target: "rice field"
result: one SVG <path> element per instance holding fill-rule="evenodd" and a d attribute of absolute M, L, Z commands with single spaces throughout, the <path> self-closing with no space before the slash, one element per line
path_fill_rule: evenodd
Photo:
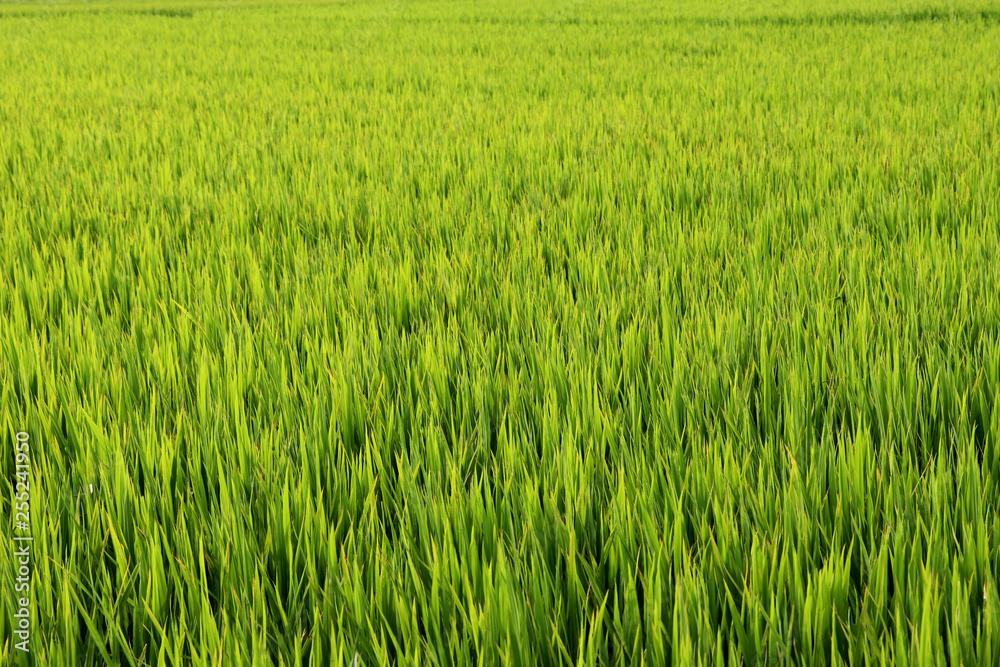
<path fill-rule="evenodd" d="M 101 1 L 0 2 L 0 420 L 3 424 L 0 661 L 44 665 L 1000 665 L 1000 5 L 994 0 L 726 0 L 393 0 Z M 31 652 L 17 650 L 15 526 L 17 432 L 30 435 Z"/>

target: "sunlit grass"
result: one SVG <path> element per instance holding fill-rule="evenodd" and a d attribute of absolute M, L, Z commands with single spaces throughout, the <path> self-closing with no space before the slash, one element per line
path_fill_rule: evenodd
<path fill-rule="evenodd" d="M 1000 297 L 1000 5 L 988 2 L 657 3 L 591 2 L 358 2 L 14 3 L 0 9 L 0 422 L 32 435 L 33 645 L 39 664 L 401 664 L 1000 664 Z M 13 568 L 9 549 L 0 549 L 0 658 L 10 658 Z M 3 454 L 3 512 L 10 516 L 14 462 Z"/>

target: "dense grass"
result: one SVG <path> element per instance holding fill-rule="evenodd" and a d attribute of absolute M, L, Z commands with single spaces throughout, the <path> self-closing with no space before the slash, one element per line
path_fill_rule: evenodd
<path fill-rule="evenodd" d="M 1000 5 L 988 2 L 654 3 L 539 1 L 358 2 L 22 3 L 0 6 L 0 414 L 5 432 L 31 434 L 34 545 L 33 648 L 39 664 L 489 664 L 1000 664 L 1000 48 Z M 11 658 L 12 557 L 0 548 L 0 658 Z M 1 509 L 10 516 L 14 466 L 5 444 Z"/>

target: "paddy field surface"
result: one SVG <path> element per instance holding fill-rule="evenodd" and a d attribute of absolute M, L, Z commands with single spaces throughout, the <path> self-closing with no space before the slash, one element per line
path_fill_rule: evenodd
<path fill-rule="evenodd" d="M 575 0 L 82 2 L 0 2 L 0 422 L 3 426 L 0 660 L 55 665 L 1000 665 L 1000 4 L 986 0 L 777 0 L 757 2 Z M 30 487 L 30 657 L 18 648 L 19 562 L 15 553 L 19 483 Z M 15 432 L 27 436 L 29 464 L 16 457 Z"/>

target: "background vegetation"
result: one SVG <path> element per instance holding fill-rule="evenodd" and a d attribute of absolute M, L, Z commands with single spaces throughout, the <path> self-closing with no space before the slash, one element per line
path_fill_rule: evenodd
<path fill-rule="evenodd" d="M 32 435 L 33 649 L 39 665 L 798 664 L 1000 664 L 1000 297 L 1000 5 L 989 1 L 651 2 L 542 0 L 358 2 L 18 3 L 0 6 L 0 417 L 5 431 Z M 0 658 L 15 658 L 10 639 L 14 566 L 8 548 L 0 549 Z M 1 510 L 10 516 L 14 457 L 4 453 Z"/>

